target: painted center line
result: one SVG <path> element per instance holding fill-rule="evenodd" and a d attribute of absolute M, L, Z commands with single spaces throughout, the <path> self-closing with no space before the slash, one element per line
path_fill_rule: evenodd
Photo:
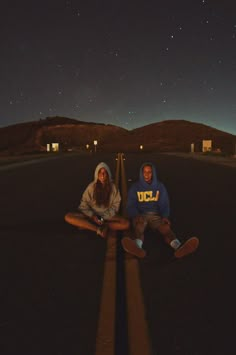
<path fill-rule="evenodd" d="M 116 235 L 113 231 L 108 235 L 107 244 L 107 249 L 106 253 L 105 262 L 103 284 L 101 299 L 99 320 L 98 325 L 96 343 L 96 355 L 114 355 L 115 333 L 115 308 L 116 300 L 115 302 L 116 288 L 116 261 L 117 239 Z"/>
<path fill-rule="evenodd" d="M 131 355 L 152 355 L 151 344 L 146 318 L 140 279 L 138 261 L 135 257 L 130 257 L 128 254 L 125 258 L 125 263 L 126 295 L 127 309 L 128 331 L 129 353 Z M 126 212 L 125 203 L 127 199 L 127 181 L 125 172 L 124 161 L 124 157 L 122 153 L 121 158 L 121 189 L 123 204 L 123 216 Z M 128 232 L 123 232 L 128 236 Z"/>
<path fill-rule="evenodd" d="M 103 284 L 97 333 L 96 342 L 96 350 L 95 355 L 112 355 L 116 354 L 115 344 L 116 332 L 115 326 L 116 310 L 116 298 L 117 292 L 116 287 L 117 269 L 117 237 L 116 232 L 110 232 L 107 241 L 107 249 L 105 259 Z M 125 278 L 126 282 L 123 286 L 126 291 L 126 299 L 128 339 L 129 355 L 152 355 L 148 328 L 146 320 L 145 311 L 139 273 L 138 260 L 134 257 L 128 255 L 124 258 Z M 127 197 L 127 185 L 126 181 L 123 154 L 119 152 L 118 156 L 116 170 L 116 184 L 118 187 L 120 181 L 120 185 L 122 200 L 121 210 L 123 215 L 125 215 L 125 204 Z M 128 236 L 128 231 L 123 233 Z"/>

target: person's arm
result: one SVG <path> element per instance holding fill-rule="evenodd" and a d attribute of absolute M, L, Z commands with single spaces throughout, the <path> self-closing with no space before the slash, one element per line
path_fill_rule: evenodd
<path fill-rule="evenodd" d="M 89 217 L 91 217 L 95 214 L 94 213 L 91 207 L 92 193 L 92 184 L 88 185 L 83 194 L 81 200 L 80 204 L 78 208 L 82 213 Z"/>
<path fill-rule="evenodd" d="M 160 197 L 159 202 L 160 210 L 160 214 L 165 222 L 166 223 L 168 223 L 169 219 L 170 212 L 169 197 L 166 189 L 164 185 L 162 184 L 161 183 L 160 190 Z"/>
<path fill-rule="evenodd" d="M 139 215 L 138 205 L 137 196 L 137 192 L 135 186 L 133 186 L 129 189 L 128 193 L 127 204 L 127 212 L 129 217 L 132 218 L 137 217 L 135 216 Z"/>
<path fill-rule="evenodd" d="M 106 220 L 108 220 L 118 213 L 120 206 L 121 198 L 119 190 L 117 189 L 115 185 L 114 184 L 112 189 L 111 196 L 110 204 L 109 208 L 103 213 L 103 218 Z"/>

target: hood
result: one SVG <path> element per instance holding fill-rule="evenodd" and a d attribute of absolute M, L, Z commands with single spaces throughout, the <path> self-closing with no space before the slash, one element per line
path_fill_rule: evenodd
<path fill-rule="evenodd" d="M 139 173 L 139 180 L 142 186 L 147 187 L 147 186 L 151 186 L 152 188 L 157 186 L 158 185 L 158 181 L 156 168 L 153 163 L 149 162 L 146 162 L 141 165 Z M 146 165 L 150 165 L 152 168 L 152 183 L 150 184 L 144 181 L 143 172 L 143 167 Z"/>
<path fill-rule="evenodd" d="M 109 176 L 110 182 L 112 179 L 111 171 L 108 165 L 104 162 L 100 162 L 96 167 L 95 169 L 94 176 L 94 181 L 96 182 L 98 178 L 98 173 L 101 168 L 104 168 L 107 172 Z"/>

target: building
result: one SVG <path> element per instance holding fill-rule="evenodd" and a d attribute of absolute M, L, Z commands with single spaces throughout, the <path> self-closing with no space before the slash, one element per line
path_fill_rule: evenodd
<path fill-rule="evenodd" d="M 212 140 L 203 140 L 202 143 L 202 152 L 205 152 L 212 151 Z"/>

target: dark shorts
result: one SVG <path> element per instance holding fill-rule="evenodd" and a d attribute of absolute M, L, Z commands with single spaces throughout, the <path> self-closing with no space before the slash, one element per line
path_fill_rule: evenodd
<path fill-rule="evenodd" d="M 142 215 L 143 219 L 143 222 L 136 222 L 135 217 L 133 220 L 133 225 L 135 229 L 138 228 L 142 229 L 143 231 L 143 227 L 145 230 L 147 226 L 148 227 L 154 230 L 157 230 L 161 223 L 162 225 L 162 218 L 157 214 L 151 213 L 147 213 L 149 214 Z"/>

